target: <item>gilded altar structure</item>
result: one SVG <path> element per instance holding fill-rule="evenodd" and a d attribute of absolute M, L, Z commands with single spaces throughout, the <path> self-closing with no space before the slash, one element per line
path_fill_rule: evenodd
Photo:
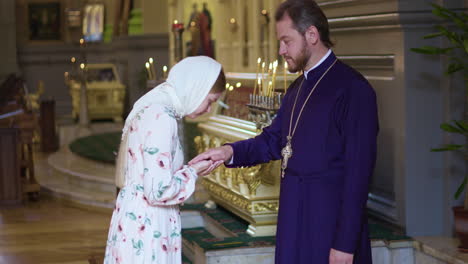
<path fill-rule="evenodd" d="M 75 70 L 73 77 L 66 81 L 69 87 L 72 100 L 72 114 L 73 118 L 77 118 L 80 113 L 80 100 L 81 86 L 84 85 L 86 90 L 87 108 L 89 119 L 112 119 L 117 122 L 121 122 L 124 105 L 125 91 L 125 87 L 121 81 L 117 73 L 115 65 L 111 64 L 86 64 L 83 69 Z"/>
<path fill-rule="evenodd" d="M 254 236 L 274 235 L 276 231 L 276 221 L 279 204 L 279 181 L 280 163 L 278 161 L 256 166 L 232 169 L 222 166 L 217 169 L 210 175 L 203 179 L 203 184 L 213 200 L 250 223 L 247 233 Z M 205 122 L 199 124 L 202 135 L 195 138 L 197 149 L 201 152 L 211 148 L 217 147 L 229 142 L 247 139 L 253 137 L 257 134 L 257 129 L 254 123 L 244 120 L 221 115 L 216 115 L 211 117 Z"/>

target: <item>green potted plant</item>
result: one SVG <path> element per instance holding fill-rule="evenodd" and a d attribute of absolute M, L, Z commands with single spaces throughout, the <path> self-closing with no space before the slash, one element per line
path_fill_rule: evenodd
<path fill-rule="evenodd" d="M 418 53 L 433 55 L 441 55 L 449 57 L 449 63 L 445 72 L 448 75 L 452 75 L 460 71 L 464 79 L 465 109 L 463 120 L 455 120 L 446 123 L 442 123 L 440 127 L 444 132 L 458 134 L 464 136 L 465 142 L 458 144 L 449 144 L 431 150 L 435 152 L 450 151 L 461 152 L 467 161 L 468 159 L 468 64 L 468 16 L 466 10 L 454 11 L 435 4 L 431 4 L 433 8 L 432 13 L 441 19 L 441 22 L 435 26 L 436 32 L 428 35 L 423 38 L 427 39 L 439 37 L 444 37 L 449 43 L 448 47 L 443 47 L 425 46 L 418 48 L 412 48 L 411 50 Z M 454 207 L 455 229 L 460 240 L 460 249 L 468 252 L 468 189 L 465 194 L 464 206 Z M 465 174 L 463 179 L 454 195 L 455 199 L 459 197 L 467 187 L 468 175 Z"/>

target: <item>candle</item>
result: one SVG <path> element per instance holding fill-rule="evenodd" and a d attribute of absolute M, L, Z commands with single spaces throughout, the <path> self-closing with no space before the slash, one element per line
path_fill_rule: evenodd
<path fill-rule="evenodd" d="M 272 92 L 271 96 L 273 95 L 275 88 L 276 78 L 276 74 L 277 70 L 278 62 L 276 59 L 273 64 L 273 69 L 272 84 Z"/>
<path fill-rule="evenodd" d="M 261 79 L 262 77 L 261 87 L 259 88 L 261 91 L 261 95 L 264 95 L 264 91 L 263 82 L 265 71 L 265 66 L 266 66 L 265 62 L 262 62 L 262 68 Z"/>
<path fill-rule="evenodd" d="M 173 24 L 172 25 L 172 29 L 175 30 L 180 30 L 184 29 L 184 25 L 183 23 L 179 23 L 179 21 L 178 20 L 174 20 Z"/>
<path fill-rule="evenodd" d="M 267 96 L 271 96 L 272 88 L 272 81 L 269 81 L 268 86 Z"/>
<path fill-rule="evenodd" d="M 149 58 L 150 70 L 152 74 L 154 80 L 155 79 L 156 81 L 156 74 L 153 62 L 154 62 L 153 58 L 151 57 Z"/>
<path fill-rule="evenodd" d="M 150 80 L 154 79 L 153 78 L 152 73 L 151 75 L 150 65 L 147 61 L 145 64 L 145 65 L 147 72 L 149 81 Z"/>
<path fill-rule="evenodd" d="M 257 78 L 257 85 L 259 88 L 259 95 L 261 95 L 260 92 L 261 82 L 261 78 L 259 78 L 261 77 Z"/>
<path fill-rule="evenodd" d="M 79 72 L 79 77 L 80 82 L 85 83 L 87 81 L 86 78 L 85 70 L 86 66 L 85 63 L 81 63 L 79 66 L 79 67 L 81 70 L 81 72 Z"/>
<path fill-rule="evenodd" d="M 167 79 L 167 71 L 168 69 L 166 65 L 164 65 L 163 68 L 163 79 Z"/>
<path fill-rule="evenodd" d="M 259 71 L 261 63 L 261 59 L 260 56 L 257 60 L 256 74 L 256 78 L 255 78 L 257 81 L 258 77 Z M 254 85 L 254 95 L 256 95 L 257 89 L 257 83 L 255 80 Z"/>

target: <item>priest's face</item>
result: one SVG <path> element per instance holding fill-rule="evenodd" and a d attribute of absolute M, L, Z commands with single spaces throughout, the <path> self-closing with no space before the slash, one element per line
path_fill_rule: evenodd
<path fill-rule="evenodd" d="M 221 95 L 221 93 L 209 93 L 198 108 L 193 112 L 190 114 L 186 116 L 193 119 L 205 113 L 207 113 L 211 111 L 211 105 L 218 100 Z"/>
<path fill-rule="evenodd" d="M 291 72 L 295 72 L 303 70 L 307 64 L 311 56 L 311 52 L 308 48 L 305 36 L 296 30 L 291 19 L 286 13 L 281 20 L 276 23 L 276 27 L 277 37 L 279 41 L 279 53 L 285 60 L 288 64 L 288 70 Z"/>

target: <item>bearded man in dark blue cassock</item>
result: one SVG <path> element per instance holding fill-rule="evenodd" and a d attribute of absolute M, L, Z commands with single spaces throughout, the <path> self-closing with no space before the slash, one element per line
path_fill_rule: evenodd
<path fill-rule="evenodd" d="M 287 61 L 289 72 L 305 71 L 290 86 L 283 100 L 277 115 L 270 126 L 265 128 L 261 134 L 254 138 L 230 144 L 210 150 L 198 156 L 190 163 L 205 159 L 216 161 L 225 161 L 228 167 L 251 166 L 275 160 L 282 159 L 282 174 L 276 242 L 275 262 L 283 264 L 297 263 L 330 264 L 367 264 L 372 262 L 366 211 L 369 184 L 376 158 L 376 139 L 378 131 L 378 122 L 376 96 L 373 89 L 363 76 L 339 60 L 331 50 L 332 44 L 330 40 L 327 19 L 316 3 L 311 0 L 296 1 L 290 0 L 281 4 L 276 13 L 276 31 L 280 46 L 279 53 Z"/>

